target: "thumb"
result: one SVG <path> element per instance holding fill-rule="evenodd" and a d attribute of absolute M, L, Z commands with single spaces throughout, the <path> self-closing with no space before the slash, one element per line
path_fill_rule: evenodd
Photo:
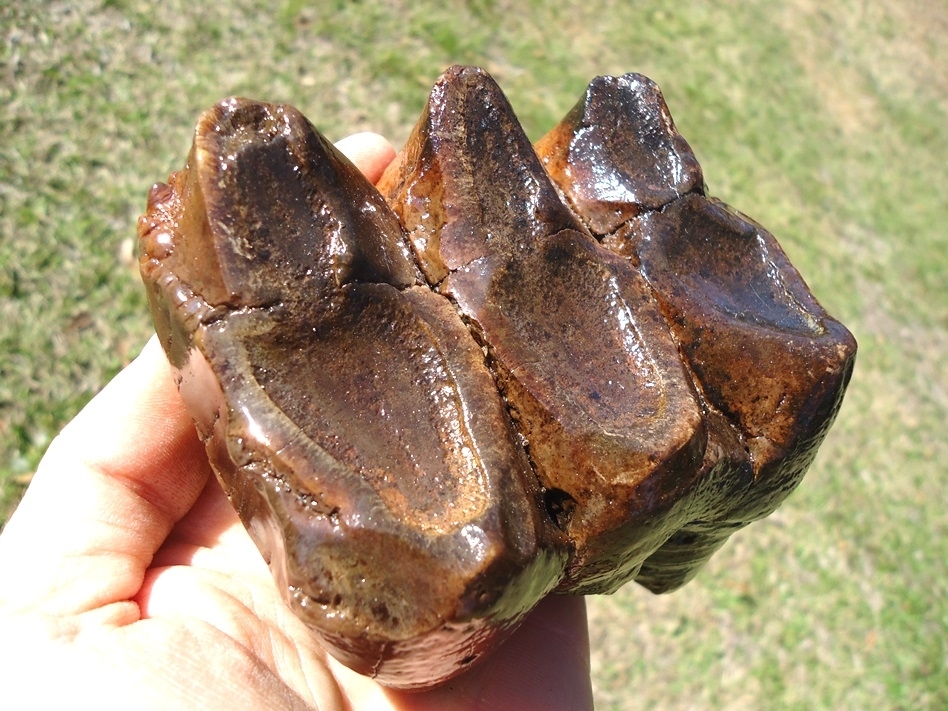
<path fill-rule="evenodd" d="M 186 513 L 201 492 L 209 473 L 206 456 L 175 387 L 167 362 L 154 337 L 135 361 L 113 379 L 53 441 L 26 494 L 0 537 L 0 605 L 55 614 L 76 614 L 133 597 L 138 590 L 151 559 L 176 522 Z"/>

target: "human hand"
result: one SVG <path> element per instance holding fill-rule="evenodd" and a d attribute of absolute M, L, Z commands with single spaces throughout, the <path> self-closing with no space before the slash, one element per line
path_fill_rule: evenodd
<path fill-rule="evenodd" d="M 390 691 L 340 665 L 321 648 L 316 638 L 282 602 L 268 570 L 209 469 L 206 455 L 175 387 L 169 366 L 154 338 L 138 358 L 121 373 L 53 441 L 24 498 L 0 537 L 0 697 L 5 707 L 56 708 L 89 701 L 99 708 L 298 709 L 592 709 L 585 610 L 582 597 L 552 597 L 543 601 L 509 640 L 479 665 L 441 687 L 421 694 Z M 380 136 L 360 134 L 340 142 L 339 147 L 375 182 L 395 153 Z"/>

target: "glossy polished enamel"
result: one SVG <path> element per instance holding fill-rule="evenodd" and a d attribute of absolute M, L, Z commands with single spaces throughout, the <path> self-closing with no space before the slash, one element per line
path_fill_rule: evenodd
<path fill-rule="evenodd" d="M 837 412 L 856 352 L 850 333 L 822 310 L 769 232 L 704 194 L 702 172 L 653 82 L 637 75 L 598 78 L 560 125 L 532 147 L 497 84 L 481 69 L 454 66 L 440 78 L 408 143 L 374 188 L 295 109 L 239 99 L 223 101 L 200 118 L 186 168 L 153 189 L 140 228 L 141 265 L 157 329 L 218 478 L 271 568 L 287 602 L 341 661 L 394 687 L 421 688 L 444 682 L 496 646 L 546 593 L 606 593 L 633 579 L 658 592 L 686 583 L 732 531 L 772 511 L 798 483 Z"/>

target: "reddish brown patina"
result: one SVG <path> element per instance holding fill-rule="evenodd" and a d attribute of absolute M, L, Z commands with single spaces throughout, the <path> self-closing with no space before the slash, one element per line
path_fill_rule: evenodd
<path fill-rule="evenodd" d="M 454 66 L 439 79 L 412 137 L 375 188 L 294 108 L 237 99 L 223 101 L 200 118 L 186 168 L 153 189 L 140 224 L 141 266 L 158 332 L 216 473 L 290 604 L 341 661 L 394 687 L 420 688 L 446 681 L 498 644 L 546 593 L 608 593 L 632 579 L 659 593 L 684 585 L 733 531 L 772 512 L 802 478 L 837 411 L 856 356 L 853 337 L 820 307 L 769 232 L 704 193 L 701 168 L 673 123 L 657 86 L 640 75 L 597 78 L 565 120 L 533 147 L 497 85 L 482 69 Z"/>

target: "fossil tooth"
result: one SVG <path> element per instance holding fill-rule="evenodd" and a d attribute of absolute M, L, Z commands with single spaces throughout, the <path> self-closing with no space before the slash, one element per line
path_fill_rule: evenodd
<path fill-rule="evenodd" d="M 499 87 L 483 69 L 453 66 L 439 79 L 409 140 L 375 188 L 294 108 L 239 99 L 226 100 L 201 116 L 186 167 L 152 190 L 139 225 L 141 269 L 159 338 L 176 372 L 180 390 L 223 488 L 266 560 L 287 603 L 340 661 L 391 686 L 422 689 L 444 682 L 496 647 L 545 594 L 610 592 L 632 579 L 659 593 L 687 583 L 731 533 L 773 511 L 798 484 L 837 414 L 854 363 L 856 344 L 849 332 L 821 308 L 770 233 L 705 192 L 701 167 L 677 130 L 656 84 L 639 75 L 597 78 L 559 125 L 532 147 Z"/>

